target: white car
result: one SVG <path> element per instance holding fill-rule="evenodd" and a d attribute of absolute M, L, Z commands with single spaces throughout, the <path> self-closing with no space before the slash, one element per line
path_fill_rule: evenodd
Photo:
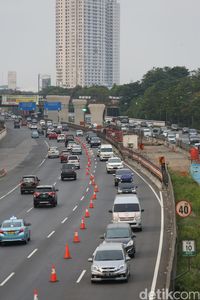
<path fill-rule="evenodd" d="M 52 124 L 52 121 L 48 120 L 50 121 L 47 121 L 47 127 L 50 126 L 52 126 L 53 122 Z"/>
<path fill-rule="evenodd" d="M 170 143 L 175 144 L 176 142 L 176 135 L 172 133 L 168 133 L 167 137 L 167 141 Z"/>
<path fill-rule="evenodd" d="M 68 163 L 70 164 L 74 164 L 77 169 L 80 169 L 80 160 L 78 156 L 79 155 L 69 155 L 68 158 Z"/>
<path fill-rule="evenodd" d="M 83 136 L 83 131 L 81 130 L 76 130 L 76 136 Z"/>
<path fill-rule="evenodd" d="M 69 141 L 67 145 L 67 150 L 71 151 L 73 146 L 74 146 L 78 145 L 73 141 Z"/>
<path fill-rule="evenodd" d="M 110 157 L 106 163 L 106 169 L 107 173 L 113 173 L 118 169 L 120 169 L 124 167 L 123 162 L 119 157 L 111 157 L 111 159 Z"/>
<path fill-rule="evenodd" d="M 39 122 L 41 126 L 44 125 L 45 125 L 45 120 L 40 120 L 40 122 Z"/>
<path fill-rule="evenodd" d="M 48 151 L 48 158 L 59 158 L 59 151 L 57 147 L 50 147 Z"/>
<path fill-rule="evenodd" d="M 64 142 L 65 140 L 65 134 L 59 134 L 57 137 L 57 142 Z"/>
<path fill-rule="evenodd" d="M 38 129 L 36 124 L 31 124 L 30 127 L 31 130 L 37 130 Z"/>
<path fill-rule="evenodd" d="M 82 149 L 80 145 L 73 145 L 71 150 L 71 154 L 75 154 L 80 155 L 82 154 Z"/>

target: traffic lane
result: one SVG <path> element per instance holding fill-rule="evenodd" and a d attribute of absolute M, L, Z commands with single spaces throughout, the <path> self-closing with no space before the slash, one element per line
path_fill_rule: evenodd
<path fill-rule="evenodd" d="M 17 161 L 17 166 L 6 174 L 6 176 L 0 179 L 0 200 L 1 202 L 3 196 L 7 193 L 9 193 L 12 189 L 17 188 L 16 186 L 18 185 L 23 175 L 29 174 L 33 174 L 37 172 L 41 165 L 41 163 L 45 163 L 45 158 L 47 154 L 47 146 L 43 138 L 39 139 L 38 141 L 37 139 L 37 143 L 34 147 L 33 145 L 31 152 L 27 153 L 26 152 L 26 156 L 23 161 Z M 9 156 L 5 159 L 10 160 Z M 28 138 L 26 142 L 29 142 Z"/>
<path fill-rule="evenodd" d="M 72 244 L 73 232 L 78 229 L 81 217 L 83 214 L 78 208 L 72 218 L 67 221 L 66 226 L 61 227 L 59 231 L 50 239 L 51 245 L 45 251 L 40 251 L 33 257 L 33 261 L 37 259 L 37 265 L 31 262 L 31 272 L 30 276 L 33 276 L 31 285 L 27 290 L 30 290 L 30 300 L 32 296 L 31 293 L 36 286 L 42 298 L 48 295 L 48 299 L 62 299 L 68 294 L 71 299 L 87 298 L 95 294 L 95 299 L 99 299 L 103 297 L 106 299 L 111 295 L 118 299 L 123 295 L 128 299 L 132 299 L 133 296 L 138 297 L 139 292 L 150 287 L 154 269 L 157 250 L 158 240 L 156 236 L 159 232 L 159 225 L 157 226 L 155 222 L 155 215 L 152 213 L 152 218 L 144 219 L 144 231 L 137 234 L 137 252 L 136 259 L 132 260 L 131 265 L 132 269 L 131 284 L 118 285 L 111 283 L 105 285 L 106 288 L 102 288 L 102 285 L 90 285 L 90 265 L 87 260 L 101 241 L 99 237 L 105 230 L 106 225 L 110 222 L 111 218 L 107 211 L 112 204 L 116 192 L 112 184 L 111 176 L 106 174 L 103 177 L 101 172 L 98 178 L 98 174 L 103 165 L 100 162 L 97 173 L 97 182 L 100 188 L 100 193 L 98 193 L 98 198 L 95 202 L 95 207 L 92 211 L 91 217 L 86 221 L 87 230 L 79 232 L 81 240 L 81 244 Z M 55 286 L 48 282 L 52 263 L 55 263 L 58 276 L 60 281 Z M 72 260 L 63 261 L 64 250 L 66 242 L 69 242 Z M 17 275 L 9 283 L 16 287 L 20 296 L 17 299 L 21 298 L 20 284 L 17 280 Z M 87 270 L 78 287 L 76 282 L 83 270 Z M 20 268 L 22 279 L 27 272 L 25 267 L 23 273 Z M 156 202 L 154 195 L 150 197 L 150 202 Z M 40 268 L 41 263 L 45 268 Z M 34 282 L 34 278 L 40 279 Z M 153 224 L 148 224 L 149 220 Z M 9 300 L 9 295 L 5 294 Z M 148 207 L 145 204 L 145 209 Z M 29 284 L 27 281 L 25 285 Z M 148 193 L 152 193 L 150 190 Z M 151 207 L 154 205 L 151 203 Z"/>
<path fill-rule="evenodd" d="M 58 197 L 58 205 L 55 209 L 49 208 L 44 208 L 32 209 L 32 196 L 24 195 L 22 196 L 27 202 L 26 208 L 22 210 L 19 214 L 14 213 L 19 217 L 25 217 L 28 222 L 32 223 L 31 229 L 32 231 L 32 241 L 27 248 L 22 250 L 17 247 L 15 252 L 15 256 L 12 256 L 13 246 L 9 248 L 11 254 L 9 262 L 1 268 L 1 274 L 0 279 L 3 279 L 9 271 L 11 271 L 14 266 L 16 267 L 20 260 L 23 260 L 31 249 L 29 248 L 31 247 L 35 249 L 39 247 L 42 241 L 52 235 L 63 222 L 67 218 L 72 214 L 77 204 L 81 201 L 82 197 L 86 192 L 88 184 L 88 178 L 85 177 L 85 170 L 83 169 L 79 171 L 78 181 L 68 182 L 58 182 L 57 188 L 59 188 Z M 0 257 L 1 261 L 5 261 L 7 256 L 7 252 L 1 252 Z M 56 164 L 52 169 L 47 169 L 46 172 L 51 174 L 55 174 Z M 20 202 L 19 211 L 24 204 Z M 31 204 L 26 200 L 30 200 L 31 196 Z M 16 255 L 18 258 L 17 262 L 15 259 Z M 80 186 L 77 190 L 77 183 Z M 29 209 L 27 209 L 29 205 Z"/>

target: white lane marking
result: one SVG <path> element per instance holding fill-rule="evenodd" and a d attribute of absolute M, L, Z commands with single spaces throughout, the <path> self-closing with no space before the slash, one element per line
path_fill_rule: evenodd
<path fill-rule="evenodd" d="M 49 149 L 49 145 L 47 141 L 45 139 L 45 143 Z"/>
<path fill-rule="evenodd" d="M 59 176 L 58 178 L 60 181 L 61 177 L 61 176 Z"/>
<path fill-rule="evenodd" d="M 137 174 L 137 176 L 139 176 L 152 191 L 156 197 L 160 205 L 161 205 L 161 201 L 158 195 L 152 186 L 147 182 L 145 178 L 141 175 L 133 168 L 129 165 L 125 163 L 125 165 L 127 165 L 133 172 Z"/>
<path fill-rule="evenodd" d="M 45 161 L 46 160 L 45 157 L 39 165 L 39 167 L 41 167 Z"/>
<path fill-rule="evenodd" d="M 97 165 L 95 165 L 94 168 L 95 170 L 97 167 Z"/>
<path fill-rule="evenodd" d="M 7 281 L 16 274 L 13 272 L 0 284 L 0 286 L 4 286 Z"/>
<path fill-rule="evenodd" d="M 77 208 L 79 206 L 77 205 L 76 205 L 73 209 L 74 212 Z"/>
<path fill-rule="evenodd" d="M 9 195 L 14 191 L 21 185 L 19 184 L 16 186 L 11 190 L 1 197 L 0 196 L 0 200 L 4 198 Z"/>
<path fill-rule="evenodd" d="M 157 257 L 154 272 L 154 274 L 151 287 L 151 291 L 149 295 L 149 299 L 151 300 L 155 299 L 153 295 L 154 295 L 156 286 L 159 269 L 161 258 L 163 244 L 164 228 L 164 213 L 163 200 L 163 196 L 161 191 L 160 190 L 161 210 L 161 228 L 160 232 L 159 245 Z"/>
<path fill-rule="evenodd" d="M 95 170 L 92 172 L 95 173 L 97 171 Z"/>
<path fill-rule="evenodd" d="M 90 191 L 89 190 L 89 187 L 87 187 L 86 192 Z"/>
<path fill-rule="evenodd" d="M 33 208 L 32 206 L 31 208 L 26 211 L 27 213 L 31 211 Z"/>
<path fill-rule="evenodd" d="M 28 259 L 32 257 L 38 250 L 38 248 L 34 249 L 27 257 Z"/>
<path fill-rule="evenodd" d="M 47 237 L 48 238 L 50 238 L 55 232 L 56 231 L 52 231 Z"/>
<path fill-rule="evenodd" d="M 67 221 L 68 217 L 64 218 L 61 222 L 63 224 Z"/>
<path fill-rule="evenodd" d="M 55 186 L 57 182 L 54 182 L 53 186 L 54 185 Z"/>
<path fill-rule="evenodd" d="M 84 198 L 84 197 L 83 195 L 80 200 L 81 202 Z"/>
<path fill-rule="evenodd" d="M 82 279 L 86 272 L 86 270 L 83 270 L 78 279 L 76 282 L 76 283 L 80 283 L 81 279 Z"/>

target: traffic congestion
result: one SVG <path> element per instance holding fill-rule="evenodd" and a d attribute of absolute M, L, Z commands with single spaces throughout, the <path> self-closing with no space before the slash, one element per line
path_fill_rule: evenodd
<path fill-rule="evenodd" d="M 135 274 L 142 271 L 140 263 L 145 242 L 153 239 L 155 248 L 158 242 L 159 230 L 159 220 L 156 220 L 156 231 L 148 236 L 148 232 L 152 228 L 147 223 L 152 222 L 155 211 L 159 216 L 159 205 L 153 194 L 149 197 L 150 189 L 138 175 L 123 162 L 111 145 L 100 139 L 95 131 L 89 130 L 85 132 L 79 130 L 73 131 L 64 123 L 64 131 L 62 125 L 44 121 L 34 122 L 27 120 L 26 126 L 20 123 L 20 128 L 12 128 L 13 121 L 9 121 L 10 130 L 20 135 L 21 130 L 34 139 L 39 147 L 46 147 L 46 157 L 40 167 L 30 173 L 24 172 L 18 180 L 18 187 L 14 192 L 9 208 L 3 209 L 0 215 L 1 219 L 0 240 L 3 260 L 8 249 L 10 254 L 17 249 L 17 255 L 26 250 L 20 250 L 23 243 L 31 251 L 32 245 L 37 246 L 30 253 L 30 259 L 36 259 L 41 247 L 45 247 L 48 261 L 52 261 L 45 268 L 49 273 L 50 278 L 50 282 L 57 282 L 57 278 L 51 275 L 56 272 L 59 282 L 67 280 L 68 276 L 62 268 L 60 270 L 58 261 L 55 257 L 54 252 L 65 252 L 65 258 L 70 260 L 70 268 L 75 269 L 72 273 L 76 271 L 77 260 L 85 267 L 79 275 L 86 286 L 89 282 L 110 281 L 110 288 L 106 288 L 108 293 L 114 281 L 123 282 L 134 282 Z M 55 242 L 54 251 L 46 247 L 42 235 L 43 229 L 46 233 L 46 239 L 55 239 L 55 234 L 59 228 L 61 233 Z M 1 277 L 0 287 L 5 287 L 18 277 L 13 275 L 8 279 L 5 265 Z M 83 244 L 85 235 L 87 246 L 81 248 L 84 256 L 83 260 L 79 258 L 74 259 L 74 245 Z M 48 288 L 46 284 L 49 280 L 42 277 L 41 282 L 46 281 L 45 288 L 40 284 L 34 288 L 39 288 L 44 295 Z M 17 273 L 19 267 L 16 260 L 12 267 L 16 270 L 9 274 Z M 154 209 L 152 217 L 144 214 L 152 208 L 152 200 Z M 72 225 L 68 225 L 65 230 L 59 226 L 67 224 L 68 219 L 72 219 Z M 32 134 L 36 129 L 36 125 L 39 138 L 34 138 Z M 150 262 L 152 272 L 155 258 Z M 4 295 L 11 299 L 7 289 Z M 71 217 L 78 211 L 78 218 Z M 53 228 L 47 235 L 48 227 Z M 23 266 L 23 258 L 18 259 Z M 6 200 L 5 194 L 0 197 Z M 3 219 L 4 211 L 7 218 Z M 87 260 L 92 263 L 86 265 Z M 71 266 L 73 259 L 75 265 Z M 33 273 L 37 268 L 35 264 Z M 79 276 L 76 280 L 80 283 Z M 87 230 L 89 235 L 84 234 Z M 63 254 L 59 254 L 62 259 Z M 44 260 L 40 258 L 40 263 Z M 11 272 L 12 265 L 9 266 Z M 61 248 L 61 239 L 63 244 Z M 63 293 L 62 289 L 59 293 Z"/>

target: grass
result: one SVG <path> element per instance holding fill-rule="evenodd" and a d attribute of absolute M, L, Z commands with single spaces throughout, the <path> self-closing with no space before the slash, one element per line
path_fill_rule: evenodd
<path fill-rule="evenodd" d="M 188 264 L 188 258 L 182 256 L 182 240 L 186 239 L 192 239 L 196 240 L 196 245 L 197 255 L 191 258 L 191 270 L 183 276 L 177 278 L 176 283 L 176 290 L 183 291 L 200 291 L 200 186 L 189 176 L 182 176 L 178 173 L 171 172 L 171 177 L 174 189 L 175 198 L 177 202 L 181 200 L 185 200 L 189 201 L 192 206 L 192 213 L 189 217 L 185 218 L 177 217 L 177 231 L 178 239 L 177 250 L 178 248 L 177 257 L 177 275 L 181 274 L 187 270 Z"/>

